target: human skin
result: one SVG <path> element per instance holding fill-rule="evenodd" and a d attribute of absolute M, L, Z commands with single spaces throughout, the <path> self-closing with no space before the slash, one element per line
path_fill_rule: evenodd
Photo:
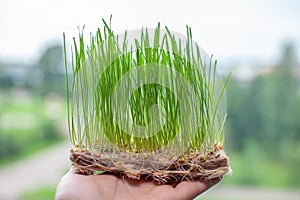
<path fill-rule="evenodd" d="M 55 200 L 110 200 L 112 199 L 117 200 L 153 200 L 157 199 L 162 200 L 191 200 L 210 188 L 221 180 L 220 178 L 204 182 L 193 180 L 195 181 L 184 181 L 175 186 L 169 185 L 158 184 L 152 181 L 140 180 L 130 180 L 117 177 L 113 175 L 92 175 L 88 176 L 75 174 L 72 168 L 67 174 L 63 176 L 58 185 L 56 191 Z"/>

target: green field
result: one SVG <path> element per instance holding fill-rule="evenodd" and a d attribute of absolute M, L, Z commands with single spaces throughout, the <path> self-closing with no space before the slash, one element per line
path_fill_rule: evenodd
<path fill-rule="evenodd" d="M 25 90 L 12 90 L 8 91 L 1 91 L 0 110 L 0 165 L 6 164 L 39 151 L 43 148 L 45 148 L 65 137 L 63 133 L 63 123 L 65 122 L 64 101 L 55 95 L 44 98 L 39 98 L 36 96 Z"/>

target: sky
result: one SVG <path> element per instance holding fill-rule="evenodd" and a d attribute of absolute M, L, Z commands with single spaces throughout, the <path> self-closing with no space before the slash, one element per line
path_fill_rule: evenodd
<path fill-rule="evenodd" d="M 113 15 L 112 26 L 116 33 L 122 33 L 126 30 L 137 29 L 143 27 L 155 27 L 159 21 L 162 26 L 168 26 L 170 30 L 185 34 L 186 25 L 192 26 L 193 38 L 208 54 L 212 54 L 219 60 L 226 62 L 232 60 L 258 60 L 262 62 L 273 62 L 279 59 L 281 47 L 286 42 L 294 42 L 300 56 L 300 1 L 296 0 L 189 0 L 182 1 L 168 0 L 93 0 L 0 0 L 0 60 L 30 63 L 38 59 L 43 51 L 54 42 L 62 43 L 62 35 L 64 31 L 69 42 L 78 32 L 78 27 L 85 25 L 85 33 L 95 32 L 98 27 L 102 27 L 101 18 L 108 20 L 111 14 Z"/>

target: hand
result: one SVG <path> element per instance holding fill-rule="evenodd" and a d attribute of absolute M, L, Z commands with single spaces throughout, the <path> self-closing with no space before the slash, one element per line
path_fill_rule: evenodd
<path fill-rule="evenodd" d="M 170 185 L 161 185 L 150 181 L 140 180 L 131 180 L 119 178 L 113 175 L 102 175 L 88 176 L 75 174 L 71 169 L 60 181 L 57 187 L 55 200 L 60 200 L 120 200 L 153 200 L 157 199 L 164 200 L 190 200 L 196 197 L 217 183 L 222 179 L 215 179 L 208 182 L 192 181 L 185 181 L 180 183 L 174 188 Z"/>

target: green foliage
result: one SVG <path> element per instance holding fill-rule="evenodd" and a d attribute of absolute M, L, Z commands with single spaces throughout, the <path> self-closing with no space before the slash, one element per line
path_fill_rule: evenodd
<path fill-rule="evenodd" d="M 233 80 L 229 83 L 227 91 L 228 103 L 228 129 L 227 148 L 234 152 L 239 152 L 237 160 L 236 172 L 230 180 L 237 183 L 263 185 L 283 186 L 300 187 L 299 182 L 300 179 L 298 171 L 300 167 L 299 159 L 300 129 L 300 110 L 299 79 L 294 75 L 297 68 L 296 58 L 291 55 L 295 55 L 291 50 L 292 48 L 288 47 L 284 50 L 283 57 L 271 73 L 259 76 L 249 83 L 245 85 L 241 85 Z M 233 168 L 234 168 L 235 158 L 231 157 Z"/>
<path fill-rule="evenodd" d="M 147 29 L 141 31 L 139 36 L 133 39 L 135 43 L 128 47 L 127 33 L 125 33 L 124 40 L 119 41 L 117 36 L 113 32 L 108 24 L 103 19 L 104 27 L 103 32 L 99 29 L 95 36 L 91 36 L 90 46 L 86 47 L 82 32 L 77 41 L 74 37 L 72 64 L 73 83 L 67 80 L 67 88 L 71 90 L 72 96 L 68 97 L 69 107 L 69 129 L 71 141 L 77 147 L 92 150 L 96 146 L 101 148 L 110 146 L 111 142 L 120 148 L 135 152 L 157 150 L 169 144 L 180 132 L 184 132 L 182 137 L 173 144 L 175 148 L 183 144 L 185 140 L 189 140 L 190 148 L 200 149 L 204 151 L 209 150 L 216 144 L 222 143 L 224 116 L 221 116 L 218 109 L 224 90 L 223 84 L 218 94 L 215 90 L 216 78 L 216 63 L 211 60 L 209 64 L 202 62 L 201 52 L 198 45 L 193 44 L 191 30 L 187 26 L 187 41 L 177 40 L 173 34 L 166 28 L 167 33 L 162 34 L 159 23 L 154 32 L 153 41 Z M 122 100 L 129 97 L 129 111 L 123 119 L 123 112 L 113 103 L 112 99 L 122 105 Z M 137 130 L 131 127 L 131 120 L 136 124 L 147 127 L 142 131 L 142 137 L 135 137 Z M 123 89 L 113 93 L 113 88 L 123 83 L 122 81 L 127 74 L 130 81 L 126 82 Z M 153 105 L 159 105 L 165 112 L 161 115 L 153 115 Z M 157 134 L 153 135 L 150 126 L 154 122 L 159 125 Z M 191 86 L 190 88 L 184 87 L 183 81 L 188 81 Z M 125 132 L 118 120 L 125 124 Z M 140 84 L 146 79 L 148 84 Z M 161 66 L 154 69 L 152 65 Z M 190 112 L 185 116 L 183 112 Z M 185 120 L 186 124 L 180 126 Z M 174 74 L 170 79 L 169 74 Z M 132 96 L 129 91 L 133 90 Z M 116 114 L 119 119 L 115 119 Z M 193 128 L 195 123 L 197 128 Z M 183 93 L 188 90 L 188 93 Z"/>
<path fill-rule="evenodd" d="M 57 128 L 55 121 L 49 119 L 46 115 L 45 111 L 46 103 L 38 100 L 29 94 L 23 96 L 19 93 L 25 92 L 16 90 L 14 91 L 2 91 L 3 96 L 0 108 L 0 165 L 13 161 L 24 156 L 26 156 L 38 151 L 62 139 L 62 135 Z M 22 98 L 17 98 L 18 94 L 22 96 Z"/>
<path fill-rule="evenodd" d="M 50 121 L 46 122 L 42 125 L 42 130 L 41 128 L 42 132 L 41 137 L 42 139 L 47 141 L 48 140 L 54 140 L 59 138 L 60 136 L 56 127 L 55 128 L 55 124 L 52 122 L 48 122 Z"/>
<path fill-rule="evenodd" d="M 20 153 L 22 149 L 21 148 L 14 140 L 12 136 L 6 135 L 2 135 L 1 133 L 0 138 L 0 158 L 1 160 L 6 158 L 9 157 L 14 156 Z"/>
<path fill-rule="evenodd" d="M 32 67 L 32 72 L 27 74 L 32 88 L 36 91 L 38 95 L 45 96 L 50 93 L 57 93 L 61 95 L 61 96 L 65 96 L 65 88 L 61 86 L 65 85 L 65 76 L 63 68 L 63 49 L 61 45 L 53 44 L 55 45 L 50 46 L 42 53 L 38 62 L 35 66 Z"/>
<path fill-rule="evenodd" d="M 288 167 L 285 171 L 285 163 L 280 160 L 280 162 L 276 157 L 271 157 L 264 153 L 263 149 L 260 146 L 259 142 L 251 142 L 249 141 L 242 151 L 238 153 L 234 153 L 230 154 L 231 166 L 234 172 L 230 177 L 223 180 L 223 184 L 233 184 L 237 185 L 240 184 L 254 186 L 277 187 L 277 188 L 288 187 L 292 187 L 294 188 L 299 187 L 299 184 L 291 184 L 289 174 L 291 173 Z"/>
<path fill-rule="evenodd" d="M 238 87 L 237 83 L 232 81 L 228 88 L 228 112 L 230 115 L 228 118 L 231 134 L 237 149 L 240 149 L 241 147 L 246 145 L 249 139 L 254 139 L 260 142 L 266 150 L 270 153 L 276 152 L 274 145 L 277 146 L 281 139 L 299 140 L 300 138 L 299 134 L 300 126 L 298 122 L 300 118 L 300 100 L 299 96 L 298 83 L 293 75 L 291 69 L 286 66 L 278 66 L 272 74 L 258 77 L 248 85 L 242 87 Z"/>

